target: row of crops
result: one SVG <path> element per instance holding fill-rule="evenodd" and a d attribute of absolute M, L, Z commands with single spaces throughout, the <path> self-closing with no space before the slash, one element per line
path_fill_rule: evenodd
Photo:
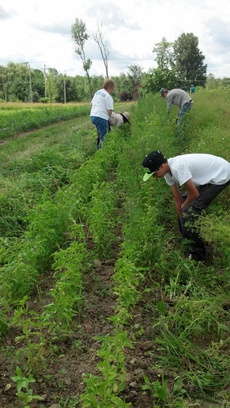
<path fill-rule="evenodd" d="M 88 103 L 84 105 L 69 105 L 67 106 L 63 105 L 57 106 L 59 105 L 50 106 L 48 107 L 39 105 L 35 107 L 29 105 L 27 108 L 21 109 L 20 106 L 16 105 L 14 107 L 10 106 L 9 108 L 4 105 L 0 106 L 0 141 L 19 133 L 41 128 L 43 126 L 47 126 L 54 123 L 61 121 L 79 117 L 89 114 L 90 108 Z"/>
<path fill-rule="evenodd" d="M 226 293 L 229 289 L 228 238 L 220 239 L 218 248 L 223 257 L 209 266 L 197 264 L 181 257 L 181 244 L 168 188 L 161 180 L 151 184 L 142 183 L 143 170 L 141 163 L 145 154 L 154 149 L 161 149 L 166 156 L 178 154 L 189 146 L 192 136 L 193 115 L 181 134 L 170 121 L 165 121 L 165 110 L 153 95 L 134 107 L 132 114 L 132 127 L 114 130 L 101 149 L 90 156 L 68 177 L 68 183 L 50 194 L 46 192 L 41 198 L 26 214 L 26 227 L 17 237 L 1 236 L 0 257 L 1 261 L 0 280 L 0 296 L 1 302 L 0 331 L 2 339 L 2 352 L 7 354 L 6 338 L 16 332 L 15 341 L 17 353 L 11 377 L 5 379 L 5 396 L 14 387 L 15 393 L 12 407 L 39 407 L 50 406 L 50 400 L 46 403 L 39 390 L 39 383 L 44 376 L 54 353 L 57 340 L 63 343 L 79 328 L 75 323 L 80 317 L 85 297 L 84 277 L 93 267 L 94 260 L 115 258 L 112 290 L 116 300 L 115 312 L 107 319 L 111 322 L 110 331 L 100 336 L 94 371 L 85 373 L 83 379 L 83 390 L 72 402 L 60 401 L 60 394 L 55 398 L 59 406 L 90 408 L 103 407 L 109 408 L 138 406 L 127 399 L 127 355 L 145 335 L 147 327 L 143 326 L 141 335 L 136 336 L 135 327 L 136 312 L 145 299 L 144 312 L 149 313 L 152 327 L 150 342 L 157 347 L 156 355 L 149 356 L 152 367 L 152 378 L 143 373 L 138 385 L 139 389 L 148 395 L 149 406 L 188 407 L 201 404 L 207 399 L 224 407 L 228 398 L 226 388 L 229 383 L 229 312 L 226 306 Z M 52 281 L 47 303 L 38 309 L 33 306 L 40 280 L 51 275 Z M 217 235 L 221 227 L 213 228 L 219 219 L 218 210 L 227 220 L 228 214 L 224 209 L 228 196 L 223 203 L 217 202 L 216 219 L 207 218 L 203 226 L 204 234 L 211 230 Z M 197 144 L 201 142 L 201 135 L 197 131 Z"/>

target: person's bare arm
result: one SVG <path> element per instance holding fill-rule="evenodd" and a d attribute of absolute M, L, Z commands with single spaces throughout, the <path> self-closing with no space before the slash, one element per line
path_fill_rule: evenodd
<path fill-rule="evenodd" d="M 171 186 L 172 193 L 173 193 L 175 207 L 179 218 L 181 218 L 181 206 L 183 201 L 182 197 L 181 192 L 177 184 L 175 184 Z"/>
<path fill-rule="evenodd" d="M 193 201 L 197 198 L 199 197 L 199 192 L 196 187 L 192 180 L 190 179 L 184 184 L 185 188 L 188 193 L 186 200 L 182 203 L 181 207 L 182 209 L 186 207 L 189 203 Z"/>
<path fill-rule="evenodd" d="M 177 184 L 174 184 L 171 188 L 173 194 L 176 211 L 180 219 L 181 217 L 181 213 L 184 208 L 191 202 L 195 200 L 195 199 L 199 197 L 199 192 L 196 187 L 192 180 L 190 179 L 184 184 L 185 188 L 188 193 L 187 197 L 185 201 L 183 201 L 182 197 L 181 192 Z"/>

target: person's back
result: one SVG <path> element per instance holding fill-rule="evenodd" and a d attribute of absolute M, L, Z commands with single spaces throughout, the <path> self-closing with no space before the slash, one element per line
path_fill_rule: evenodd
<path fill-rule="evenodd" d="M 179 109 L 178 117 L 176 121 L 178 125 L 180 125 L 182 116 L 189 112 L 192 106 L 193 101 L 190 96 L 187 92 L 179 88 L 176 88 L 169 91 L 167 88 L 161 88 L 160 93 L 161 97 L 165 98 L 167 101 L 167 113 L 170 114 L 173 105 L 179 106 L 180 110 Z"/>
<path fill-rule="evenodd" d="M 197 187 L 202 185 L 209 184 L 221 185 L 227 182 L 230 178 L 230 163 L 221 157 L 215 156 L 210 154 L 198 153 L 193 153 L 191 154 L 186 154 L 173 157 L 168 159 L 168 163 L 172 174 L 165 175 L 165 179 L 168 184 L 171 185 L 176 181 L 177 181 L 181 187 L 185 183 L 186 183 L 190 178 Z"/>
<path fill-rule="evenodd" d="M 113 111 L 113 100 L 110 94 L 112 93 L 115 87 L 114 81 L 110 80 L 108 80 L 104 82 L 103 88 L 95 92 L 91 102 L 91 109 L 90 116 L 94 116 L 102 118 L 108 120 L 109 118 L 109 110 Z"/>
<path fill-rule="evenodd" d="M 109 122 L 110 126 L 115 126 L 120 127 L 125 123 L 130 123 L 130 113 L 128 112 L 120 113 L 122 112 L 117 113 L 113 112 L 112 113 L 109 118 Z"/>
<path fill-rule="evenodd" d="M 98 135 L 97 142 L 98 148 L 100 149 L 105 136 L 109 130 L 109 117 L 113 111 L 113 99 L 111 95 L 115 88 L 115 83 L 112 79 L 108 79 L 104 81 L 103 88 L 97 91 L 94 95 L 91 101 L 91 106 L 90 117 L 91 121 L 96 127 Z"/>
<path fill-rule="evenodd" d="M 175 105 L 179 106 L 181 109 L 186 103 L 190 103 L 191 102 L 191 98 L 188 93 L 183 90 L 178 88 L 179 89 L 173 89 L 170 91 L 168 93 L 166 97 L 168 106 Z"/>

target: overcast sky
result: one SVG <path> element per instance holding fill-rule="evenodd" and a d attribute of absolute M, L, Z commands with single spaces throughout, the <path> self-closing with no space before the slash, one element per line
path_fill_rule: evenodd
<path fill-rule="evenodd" d="M 108 41 L 110 50 L 109 63 L 109 76 L 117 75 L 128 72 L 128 66 L 135 64 L 141 67 L 145 73 L 150 68 L 155 68 L 156 64 L 154 60 L 153 47 L 165 37 L 169 42 L 173 42 L 183 33 L 193 33 L 199 40 L 198 46 L 205 58 L 204 63 L 208 64 L 207 74 L 211 73 L 217 78 L 230 77 L 230 13 L 229 0 L 112 0 L 66 0 L 62 1 L 54 0 L 0 0 L 0 65 L 6 66 L 8 62 L 20 63 L 27 62 L 34 69 L 55 68 L 58 72 L 72 76 L 79 75 L 84 75 L 82 64 L 75 51 L 75 44 L 71 37 L 71 27 L 75 22 L 76 18 L 83 20 L 90 38 L 85 45 L 86 57 L 92 60 L 91 75 L 105 75 L 105 69 L 98 48 L 92 36 L 101 24 L 104 40 Z"/>

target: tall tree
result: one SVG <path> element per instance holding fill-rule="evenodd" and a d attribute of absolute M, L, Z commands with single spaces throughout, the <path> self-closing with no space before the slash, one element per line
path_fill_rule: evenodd
<path fill-rule="evenodd" d="M 149 70 L 149 72 L 143 76 L 142 81 L 142 93 L 145 94 L 151 92 L 159 92 L 162 87 L 166 88 L 171 89 L 178 86 L 177 84 L 177 80 L 174 69 L 173 43 L 167 41 L 167 40 L 164 36 L 160 42 L 155 44 L 153 50 L 155 56 L 154 60 L 156 61 L 157 65 L 156 69 Z"/>
<path fill-rule="evenodd" d="M 167 69 L 163 70 L 159 68 L 154 68 L 156 69 L 149 70 L 149 72 L 144 75 L 143 74 L 141 85 L 142 94 L 146 94 L 151 92 L 156 93 L 160 92 L 160 88 L 164 87 L 168 89 L 172 89 L 178 87 L 179 87 L 179 85 L 176 77 L 175 76 L 174 70 L 171 70 Z"/>
<path fill-rule="evenodd" d="M 85 49 L 85 42 L 88 40 L 89 36 L 87 33 L 86 26 L 83 20 L 76 18 L 74 23 L 71 28 L 72 39 L 74 40 L 77 46 L 75 50 L 75 51 L 79 56 L 82 62 L 84 71 L 85 71 L 88 81 L 90 96 L 91 98 L 92 96 L 91 81 L 90 74 L 90 70 L 92 63 L 91 59 L 86 58 Z"/>
<path fill-rule="evenodd" d="M 0 101 L 7 101 L 7 71 L 6 67 L 0 65 Z"/>
<path fill-rule="evenodd" d="M 30 68 L 28 62 L 21 63 L 17 63 L 9 62 L 7 65 L 6 75 L 7 83 L 7 101 L 16 101 L 27 102 L 31 100 L 30 95 L 31 91 L 30 86 L 31 82 L 29 72 L 30 74 Z"/>
<path fill-rule="evenodd" d="M 191 33 L 182 33 L 173 44 L 174 54 L 175 70 L 178 78 L 182 81 L 190 82 L 196 84 L 200 85 L 204 85 L 206 81 L 207 77 L 206 75 L 207 71 L 207 66 L 204 62 L 205 57 L 199 49 L 198 46 L 199 42 L 198 38 Z"/>
<path fill-rule="evenodd" d="M 173 67 L 173 43 L 167 41 L 167 40 L 164 36 L 161 41 L 161 42 L 155 44 L 154 48 L 153 49 L 153 53 L 156 54 L 155 60 L 157 63 L 158 68 L 163 71 L 168 70 Z"/>
<path fill-rule="evenodd" d="M 56 101 L 59 102 L 63 103 L 75 101 L 78 101 L 78 97 L 76 83 L 76 79 L 66 75 L 60 74 L 57 78 L 56 84 L 57 88 L 57 96 Z"/>
<path fill-rule="evenodd" d="M 98 22 L 97 25 L 97 29 L 94 34 L 93 36 L 96 43 L 98 47 L 101 54 L 102 59 L 105 67 L 106 74 L 106 78 L 109 78 L 108 59 L 108 58 L 110 54 L 109 46 L 109 42 L 103 37 L 102 25 L 103 24 Z"/>
<path fill-rule="evenodd" d="M 139 65 L 133 64 L 129 66 L 128 67 L 128 71 L 129 69 L 128 76 L 129 76 L 131 80 L 133 85 L 140 83 L 143 72 L 143 67 L 142 69 Z"/>
<path fill-rule="evenodd" d="M 57 91 L 57 85 L 58 71 L 54 68 L 48 68 L 45 74 L 46 86 L 46 95 L 49 101 L 50 102 L 54 102 L 56 101 L 58 92 Z"/>
<path fill-rule="evenodd" d="M 143 67 L 142 69 L 139 65 L 133 64 L 129 66 L 128 67 L 128 76 L 130 83 L 130 88 L 129 92 L 131 96 L 131 99 L 136 100 L 137 100 L 138 96 L 138 90 L 140 87 L 142 77 L 143 73 Z"/>
<path fill-rule="evenodd" d="M 43 98 L 45 94 L 45 90 L 44 75 L 42 71 L 43 70 L 36 69 L 32 70 L 31 68 L 32 87 L 33 95 L 33 101 L 35 102 L 39 102 L 41 98 Z"/>

